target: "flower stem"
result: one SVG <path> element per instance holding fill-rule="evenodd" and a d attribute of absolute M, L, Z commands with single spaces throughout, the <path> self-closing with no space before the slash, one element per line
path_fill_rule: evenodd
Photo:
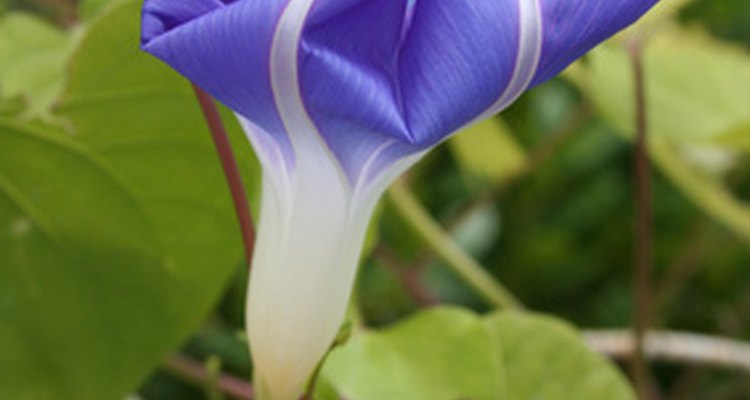
<path fill-rule="evenodd" d="M 648 152 L 648 125 L 642 45 L 636 41 L 630 45 L 630 52 L 634 77 L 636 132 L 636 140 L 634 150 L 635 196 L 636 209 L 635 218 L 635 254 L 634 293 L 635 303 L 633 319 L 634 343 L 634 349 L 632 361 L 632 371 L 637 391 L 640 399 L 645 400 L 651 397 L 649 385 L 650 375 L 646 359 L 646 351 L 645 347 L 646 335 L 651 321 L 652 273 L 653 236 L 651 194 L 651 167 Z"/>
<path fill-rule="evenodd" d="M 415 266 L 411 267 L 404 264 L 390 247 L 380 243 L 372 250 L 373 257 L 377 260 L 395 276 L 417 304 L 422 307 L 430 307 L 438 305 L 440 301 L 439 297 L 428 289 L 422 280 L 422 268 Z"/>
<path fill-rule="evenodd" d="M 204 365 L 185 356 L 180 354 L 175 354 L 168 359 L 164 364 L 164 368 L 174 375 L 184 380 L 203 387 L 212 380 L 212 374 Z M 254 395 L 253 387 L 247 382 L 234 376 L 218 373 L 214 375 L 216 389 L 225 395 L 233 399 L 246 400 L 254 400 Z"/>
<path fill-rule="evenodd" d="M 403 181 L 398 181 L 388 192 L 390 201 L 405 221 L 411 225 L 415 231 L 434 252 L 441 259 L 462 279 L 490 304 L 501 308 L 518 309 L 523 308 L 522 304 L 504 287 L 480 265 L 446 233 L 419 202 L 414 195 Z"/>
<path fill-rule="evenodd" d="M 715 336 L 675 331 L 649 331 L 645 337 L 647 346 L 645 354 L 648 359 L 682 365 L 689 365 L 737 370 L 750 373 L 750 344 L 740 340 Z M 612 330 L 587 330 L 583 332 L 584 341 L 593 349 L 598 352 L 620 360 L 631 358 L 633 354 L 635 338 L 631 331 L 623 329 Z"/>
<path fill-rule="evenodd" d="M 213 141 L 220 159 L 222 166 L 231 194 L 237 217 L 240 226 L 246 258 L 249 267 L 253 253 L 255 238 L 254 226 L 248 204 L 247 196 L 232 148 L 217 108 L 211 97 L 193 83 L 193 88 L 212 136 Z"/>

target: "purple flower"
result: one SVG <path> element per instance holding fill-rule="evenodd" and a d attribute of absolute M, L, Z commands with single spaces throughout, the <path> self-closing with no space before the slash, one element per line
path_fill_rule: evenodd
<path fill-rule="evenodd" d="M 389 184 L 427 151 L 464 126 L 502 111 L 529 88 L 551 78 L 598 43 L 635 21 L 659 0 L 146 0 L 143 7 L 142 48 L 167 63 L 235 111 L 263 166 L 264 178 L 259 233 L 248 298 L 248 332 L 256 370 L 255 381 L 262 396 L 275 400 L 294 399 L 332 341 L 343 319 L 368 221 L 378 198 Z"/>

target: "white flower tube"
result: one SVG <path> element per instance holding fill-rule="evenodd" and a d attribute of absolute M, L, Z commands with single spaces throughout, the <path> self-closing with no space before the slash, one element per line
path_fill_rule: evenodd
<path fill-rule="evenodd" d="M 255 369 L 255 385 L 261 399 L 290 400 L 298 398 L 306 381 L 333 341 L 343 320 L 352 288 L 367 227 L 374 208 L 386 185 L 418 159 L 421 154 L 402 160 L 389 169 L 388 173 L 360 191 L 353 190 L 330 155 L 320 142 L 299 140 L 295 145 L 304 146 L 305 152 L 299 151 L 294 171 L 287 177 L 266 170 L 263 181 L 261 211 L 256 247 L 247 299 L 246 320 Z"/>

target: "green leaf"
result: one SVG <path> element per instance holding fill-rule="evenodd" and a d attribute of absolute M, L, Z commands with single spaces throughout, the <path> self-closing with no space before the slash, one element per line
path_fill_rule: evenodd
<path fill-rule="evenodd" d="M 731 130 L 719 136 L 716 141 L 718 145 L 727 148 L 741 150 L 746 152 L 750 152 L 750 120 L 745 123 L 738 125 Z"/>
<path fill-rule="evenodd" d="M 139 1 L 129 1 L 113 8 L 89 29 L 70 66 L 69 81 L 56 116 L 66 121 L 67 132 L 51 128 L 34 129 L 7 121 L 0 126 L 0 355 L 0 399 L 98 400 L 121 398 L 135 390 L 146 376 L 198 326 L 220 294 L 226 282 L 243 258 L 239 232 L 223 175 L 209 135 L 188 83 L 157 61 L 138 50 Z M 232 139 L 251 195 L 257 193 L 258 171 L 246 141 L 232 123 Z"/>
<path fill-rule="evenodd" d="M 35 17 L 22 13 L 9 13 L 0 20 L 0 98 L 24 97 L 29 108 L 26 112 L 30 115 L 43 115 L 47 113 L 62 90 L 63 84 L 63 66 L 74 47 L 75 42 L 72 33 L 62 31 Z"/>
<path fill-rule="evenodd" d="M 15 117 L 21 115 L 26 108 L 26 103 L 21 97 L 15 97 L 11 99 L 0 99 L 0 116 L 5 117 Z"/>
<path fill-rule="evenodd" d="M 468 128 L 453 137 L 449 142 L 450 147 L 459 164 L 467 171 L 477 175 L 491 182 L 502 181 L 513 176 L 527 164 L 527 157 L 521 146 L 516 142 L 507 126 L 499 118 L 493 118 L 479 123 Z"/>
<path fill-rule="evenodd" d="M 505 382 L 503 368 L 496 355 L 501 351 L 479 317 L 467 311 L 454 308 L 436 308 L 419 314 L 395 326 L 379 331 L 370 331 L 352 338 L 348 344 L 332 352 L 323 368 L 323 374 L 343 397 L 360 400 L 408 399 L 412 400 L 505 399 Z"/>
<path fill-rule="evenodd" d="M 140 362 L 136 354 L 161 350 L 157 346 L 170 332 L 159 329 L 152 330 L 148 341 L 132 343 L 131 335 L 153 324 L 157 327 L 176 323 L 175 316 L 180 304 L 159 290 L 170 280 L 170 272 L 158 265 L 159 245 L 156 234 L 134 194 L 94 155 L 60 135 L 51 135 L 3 122 L 0 128 L 0 305 L 0 397 L 18 399 L 112 398 L 112 394 L 124 392 L 124 381 L 132 380 L 132 371 Z"/>
<path fill-rule="evenodd" d="M 639 40 L 646 39 L 658 32 L 675 27 L 677 15 L 684 9 L 692 4 L 695 0 L 669 0 L 667 1 L 661 1 L 656 4 L 641 18 L 635 23 L 619 34 L 619 36 Z"/>
<path fill-rule="evenodd" d="M 706 143 L 750 122 L 750 63 L 750 56 L 747 52 L 698 34 L 674 29 L 658 35 L 648 42 L 645 57 L 645 73 L 648 97 L 647 102 L 649 113 L 649 129 L 655 136 L 664 137 L 679 142 Z M 621 46 L 612 43 L 601 47 L 591 53 L 586 64 L 578 63 L 568 75 L 590 98 L 610 121 L 623 133 L 631 135 L 634 130 L 634 107 L 633 94 L 632 66 L 626 50 Z"/>
<path fill-rule="evenodd" d="M 572 398 L 579 400 L 635 400 L 635 395 L 625 379 L 612 364 L 585 346 L 578 333 L 564 322 L 549 317 L 517 312 L 498 312 L 487 317 L 485 321 L 487 326 L 494 334 L 502 345 L 502 356 L 507 374 L 508 389 L 511 400 L 568 400 Z"/>
<path fill-rule="evenodd" d="M 316 383 L 315 388 L 313 395 L 313 400 L 340 400 L 338 393 L 328 380 L 324 377 L 319 377 Z"/>

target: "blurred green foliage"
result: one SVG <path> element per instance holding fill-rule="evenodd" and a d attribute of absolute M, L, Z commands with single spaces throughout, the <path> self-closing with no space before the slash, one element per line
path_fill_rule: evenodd
<path fill-rule="evenodd" d="M 682 19 L 687 22 L 693 22 L 702 25 L 707 28 L 712 32 L 723 39 L 735 41 L 742 43 L 746 46 L 750 47 L 750 3 L 740 0 L 725 0 L 721 1 L 709 0 L 695 0 L 682 11 Z"/>
<path fill-rule="evenodd" d="M 246 280 L 238 231 L 219 165 L 188 83 L 138 50 L 138 2 L 133 0 L 34 1 L 0 0 L 0 399 L 111 399 L 134 393 L 145 399 L 205 399 L 208 391 L 158 366 L 170 353 L 178 350 L 199 361 L 218 355 L 225 372 L 249 378 L 252 368 L 241 330 Z M 372 251 L 365 255 L 354 302 L 361 323 L 347 344 L 333 351 L 322 372 L 317 397 L 328 400 L 338 391 L 354 399 L 531 398 L 630 399 L 632 392 L 615 365 L 585 348 L 571 324 L 581 328 L 627 327 L 632 317 L 633 188 L 632 159 L 633 105 L 631 64 L 623 45 L 628 34 L 602 46 L 559 78 L 532 90 L 500 118 L 475 126 L 434 151 L 409 174 L 409 183 L 427 209 L 459 245 L 533 310 L 558 317 L 493 310 L 423 243 L 388 200 L 372 230 Z M 750 2 L 738 0 L 694 0 L 681 9 L 674 24 L 666 18 L 650 23 L 645 57 L 654 177 L 655 243 L 655 328 L 687 330 L 750 339 L 750 209 L 747 201 L 750 194 Z M 661 363 L 654 368 L 657 385 L 666 396 L 683 399 L 743 399 L 750 390 L 745 376 Z M 260 175 L 250 148 L 227 111 L 226 119 L 255 209 Z M 420 311 L 424 304 L 436 302 L 465 306 Z"/>

